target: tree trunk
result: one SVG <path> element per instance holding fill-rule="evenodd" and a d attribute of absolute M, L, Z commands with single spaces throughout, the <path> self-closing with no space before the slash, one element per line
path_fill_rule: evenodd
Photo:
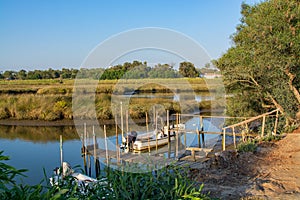
<path fill-rule="evenodd" d="M 297 91 L 296 87 L 294 87 L 292 83 L 295 77 L 295 75 L 291 73 L 287 68 L 285 71 L 286 74 L 289 78 L 289 82 L 288 82 L 290 89 L 293 93 L 299 104 L 300 104 L 300 94 L 298 90 Z"/>

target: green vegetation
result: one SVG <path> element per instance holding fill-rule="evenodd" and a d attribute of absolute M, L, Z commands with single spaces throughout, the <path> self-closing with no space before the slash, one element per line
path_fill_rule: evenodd
<path fill-rule="evenodd" d="M 0 81 L 0 119 L 35 120 L 43 120 L 50 121 L 66 119 L 73 119 L 72 102 L 72 98 L 74 87 L 74 80 L 64 80 L 62 84 L 58 80 L 46 79 L 41 80 L 13 80 L 9 81 L 5 80 Z M 214 80 L 207 85 L 205 80 L 200 78 L 176 78 L 172 79 L 142 79 L 116 80 L 91 80 L 83 79 L 85 91 L 84 95 L 92 98 L 93 94 L 96 93 L 95 101 L 97 117 L 101 120 L 107 120 L 112 119 L 111 98 L 111 94 L 122 94 L 134 91 L 142 93 L 165 93 L 173 94 L 171 89 L 158 83 L 163 83 L 181 92 L 200 92 L 209 91 L 208 87 L 215 89 L 219 87 L 219 80 Z M 171 113 L 180 112 L 181 109 L 178 102 L 173 101 L 173 99 L 155 98 L 140 98 L 136 99 L 132 98 L 129 107 L 130 117 L 137 119 L 145 116 L 145 112 L 150 109 L 152 105 L 157 104 L 164 105 L 165 109 L 169 109 Z M 211 109 L 211 101 L 196 103 L 193 96 L 190 100 L 186 100 L 186 106 L 185 110 L 192 111 L 197 108 L 204 109 Z M 90 118 L 91 114 L 87 108 L 82 113 L 82 118 Z M 213 106 L 219 105 L 223 106 L 221 101 Z M 98 86 L 92 91 L 94 85 Z M 136 89 L 137 85 L 142 86 Z"/>
<path fill-rule="evenodd" d="M 300 49 L 300 5 L 298 0 L 269 0 L 252 6 L 242 4 L 241 19 L 241 24 L 237 26 L 237 31 L 232 37 L 234 44 L 222 57 L 215 62 L 216 66 L 220 69 L 228 92 L 234 94 L 233 98 L 229 101 L 227 111 L 229 116 L 254 116 L 276 108 L 280 109 L 287 121 L 287 126 L 296 122 L 296 113 L 299 112 L 300 96 L 299 92 L 300 84 L 300 59 L 299 55 Z"/>
<path fill-rule="evenodd" d="M 23 173 L 27 170 L 18 170 L 9 165 L 5 164 L 5 161 L 9 160 L 9 157 L 3 155 L 3 151 L 0 151 L 0 199 L 6 200 L 7 199 L 53 199 L 103 199 L 104 196 L 107 199 L 168 199 L 201 199 L 206 200 L 211 199 L 206 195 L 201 193 L 203 186 L 197 186 L 188 179 L 185 170 L 174 166 L 150 173 L 144 173 L 140 174 L 136 173 L 129 173 L 118 171 L 113 171 L 108 168 L 106 170 L 106 177 L 99 180 L 99 182 L 88 186 L 79 187 L 76 181 L 71 177 L 65 177 L 63 181 L 60 180 L 57 185 L 51 187 L 47 177 L 45 177 L 44 183 L 32 186 L 16 183 L 16 179 L 20 176 L 24 176 Z"/>
<path fill-rule="evenodd" d="M 190 77 L 199 77 L 199 69 L 197 70 L 193 63 L 188 62 L 184 62 L 180 63 L 179 71 L 175 70 L 172 65 L 168 64 L 158 64 L 153 67 L 148 66 L 147 62 L 133 61 L 132 63 L 128 62 L 107 68 L 93 68 L 89 69 L 85 68 L 78 69 L 70 69 L 62 68 L 62 70 L 54 70 L 50 68 L 47 70 L 40 70 L 28 71 L 24 70 L 16 71 L 10 71 L 0 72 L 0 79 L 11 80 L 28 80 L 51 79 L 59 79 L 61 83 L 63 79 L 89 79 L 104 80 L 127 79 L 155 78 L 167 78 Z"/>
<path fill-rule="evenodd" d="M 244 142 L 239 143 L 237 146 L 237 151 L 240 152 L 255 152 L 257 149 L 257 143 L 255 141 L 251 140 L 248 141 L 244 143 Z"/>

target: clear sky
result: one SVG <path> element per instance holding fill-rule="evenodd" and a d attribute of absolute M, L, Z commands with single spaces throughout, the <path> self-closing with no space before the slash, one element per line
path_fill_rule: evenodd
<path fill-rule="evenodd" d="M 111 36 L 130 29 L 148 27 L 158 27 L 171 29 L 182 33 L 192 38 L 200 44 L 208 53 L 214 59 L 219 58 L 231 45 L 230 35 L 234 33 L 241 17 L 240 10 L 242 2 L 252 4 L 260 2 L 260 0 L 121 0 L 28 0 L 24 1 L 10 0 L 0 0 L 0 71 L 25 69 L 26 70 L 55 68 L 53 69 L 61 69 L 62 67 L 71 68 L 78 68 L 83 61 L 92 49 L 100 43 Z"/>

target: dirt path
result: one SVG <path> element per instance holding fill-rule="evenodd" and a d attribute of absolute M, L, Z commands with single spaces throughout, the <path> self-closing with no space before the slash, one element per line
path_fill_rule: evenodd
<path fill-rule="evenodd" d="M 272 149 L 273 150 L 267 153 L 263 160 L 259 160 L 257 164 L 258 172 L 255 182 L 259 189 L 256 187 L 251 189 L 249 192 L 254 195 L 264 197 L 270 199 L 300 199 L 300 128 L 296 132 L 289 134 L 283 139 L 276 143 L 276 147 Z"/>
<path fill-rule="evenodd" d="M 260 144 L 256 153 L 243 153 L 239 154 L 233 151 L 224 152 L 219 155 L 212 158 L 207 162 L 204 168 L 192 170 L 191 175 L 195 180 L 204 184 L 204 192 L 210 192 L 210 196 L 225 199 L 300 199 L 300 128 L 294 132 L 287 135 L 281 140 L 277 142 L 267 143 Z"/>

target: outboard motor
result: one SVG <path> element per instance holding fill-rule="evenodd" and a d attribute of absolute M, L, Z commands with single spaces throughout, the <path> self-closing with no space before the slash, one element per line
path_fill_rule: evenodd
<path fill-rule="evenodd" d="M 123 138 L 123 143 L 120 147 L 121 149 L 125 149 L 127 148 L 127 144 L 129 144 L 129 148 L 132 148 L 132 144 L 136 141 L 137 136 L 137 132 L 136 131 L 132 131 L 128 133 L 127 134 L 126 138 Z"/>

